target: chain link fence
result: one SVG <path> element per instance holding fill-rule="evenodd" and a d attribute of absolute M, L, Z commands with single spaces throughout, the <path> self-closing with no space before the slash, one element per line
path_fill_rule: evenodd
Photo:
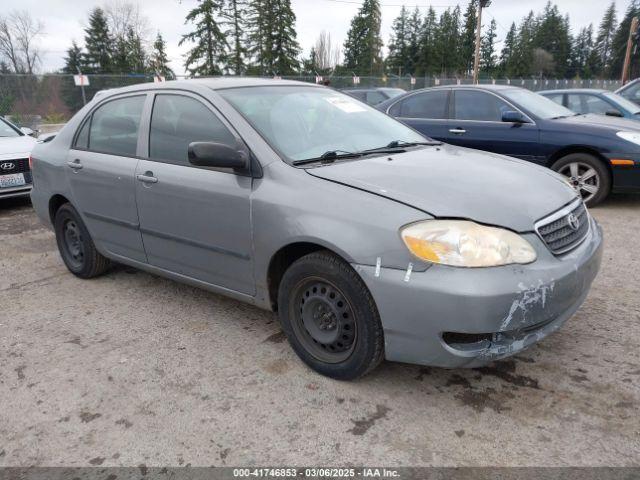
<path fill-rule="evenodd" d="M 75 85 L 74 75 L 58 74 L 34 75 L 0 74 L 0 116 L 6 116 L 19 125 L 42 131 L 54 130 L 76 113 L 84 104 L 82 88 Z M 322 81 L 328 82 L 329 86 L 338 89 L 359 87 L 360 88 L 387 87 L 411 90 L 441 85 L 472 84 L 472 78 L 442 78 L 430 76 L 412 78 L 391 75 L 383 77 L 371 77 L 333 76 L 323 77 Z M 622 85 L 618 80 L 542 79 L 532 79 L 482 78 L 479 83 L 486 84 L 511 85 L 537 91 L 546 89 L 565 88 L 595 88 L 615 90 Z M 121 87 L 154 81 L 153 75 L 134 74 L 130 75 L 87 75 L 90 83 L 84 87 L 84 97 L 88 103 L 99 90 Z M 285 76 L 281 78 L 313 83 L 320 79 L 315 76 Z"/>

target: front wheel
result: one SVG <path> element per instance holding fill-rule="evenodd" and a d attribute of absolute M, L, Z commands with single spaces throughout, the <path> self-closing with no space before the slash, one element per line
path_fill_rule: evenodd
<path fill-rule="evenodd" d="M 70 204 L 66 203 L 59 208 L 55 215 L 54 224 L 56 239 L 60 254 L 69 271 L 80 278 L 87 279 L 97 276 L 105 272 L 110 264 L 109 260 L 98 252 L 84 224 L 77 211 Z"/>
<path fill-rule="evenodd" d="M 566 177 L 568 182 L 581 196 L 588 207 L 592 207 L 603 201 L 608 195 L 611 189 L 611 176 L 605 165 L 599 159 L 592 155 L 584 153 L 574 153 L 566 156 L 560 159 L 552 165 L 552 169 Z"/>
<path fill-rule="evenodd" d="M 340 380 L 351 380 L 364 375 L 376 367 L 383 358 L 384 349 L 383 332 L 378 312 L 373 299 L 364 282 L 348 263 L 328 251 L 320 251 L 305 256 L 293 263 L 285 273 L 280 284 L 278 299 L 279 315 L 283 329 L 296 353 L 310 367 L 323 375 Z"/>

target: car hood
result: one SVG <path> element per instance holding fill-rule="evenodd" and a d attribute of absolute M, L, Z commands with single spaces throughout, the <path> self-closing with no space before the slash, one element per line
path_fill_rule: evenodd
<path fill-rule="evenodd" d="M 8 137 L 0 138 L 0 158 L 5 158 L 9 155 L 14 154 L 28 154 L 32 149 L 36 142 L 36 140 L 32 137 L 24 135 L 25 136 L 13 137 Z"/>
<path fill-rule="evenodd" d="M 520 232 L 533 231 L 535 222 L 559 209 L 576 198 L 576 193 L 555 173 L 545 168 L 508 157 L 447 145 L 428 147 L 402 153 L 361 159 L 307 169 L 307 173 L 320 178 L 350 186 L 412 206 L 435 217 L 469 219 L 480 223 L 505 227 Z"/>
<path fill-rule="evenodd" d="M 551 120 L 557 125 L 566 125 L 575 126 L 573 125 L 583 126 L 596 127 L 602 130 L 609 130 L 613 132 L 624 130 L 638 131 L 640 128 L 636 120 L 625 118 L 593 114 L 584 114 L 555 120 Z"/>

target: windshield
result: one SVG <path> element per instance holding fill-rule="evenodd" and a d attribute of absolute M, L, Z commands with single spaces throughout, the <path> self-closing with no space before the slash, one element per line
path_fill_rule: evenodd
<path fill-rule="evenodd" d="M 628 100 L 620 95 L 610 92 L 606 92 L 602 95 L 613 101 L 617 105 L 633 114 L 640 114 L 640 107 L 634 103 Z"/>
<path fill-rule="evenodd" d="M 501 92 L 505 97 L 513 102 L 519 107 L 527 111 L 533 115 L 543 119 L 561 118 L 575 115 L 575 113 L 549 99 L 531 91 L 522 89 L 508 89 Z"/>
<path fill-rule="evenodd" d="M 296 86 L 275 86 L 267 87 L 237 88 L 217 91 L 230 102 L 277 151 L 290 161 L 297 161 L 319 157 L 329 151 L 344 152 L 355 152 L 384 147 L 394 141 L 403 142 L 423 142 L 427 139 L 418 133 L 384 114 L 348 96 L 330 89 L 314 87 Z"/>
<path fill-rule="evenodd" d="M 4 119 L 0 118 L 0 137 L 18 137 L 24 135 L 17 130 L 12 126 Z"/>

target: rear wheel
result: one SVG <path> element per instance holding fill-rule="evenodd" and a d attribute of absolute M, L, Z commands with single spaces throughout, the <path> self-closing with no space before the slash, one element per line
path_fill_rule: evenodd
<path fill-rule="evenodd" d="M 98 252 L 82 220 L 77 212 L 70 204 L 66 203 L 57 210 L 54 221 L 54 226 L 58 248 L 62 258 L 69 271 L 80 278 L 87 279 L 97 276 L 105 272 L 110 264 L 109 260 Z"/>
<path fill-rule="evenodd" d="M 366 374 L 377 366 L 383 358 L 383 332 L 378 312 L 371 294 L 358 274 L 343 260 L 329 252 L 321 251 L 307 255 L 294 262 L 285 273 L 280 285 L 278 297 L 279 314 L 282 326 L 293 348 L 301 359 L 314 370 L 329 377 L 342 380 L 354 379 Z"/>
<path fill-rule="evenodd" d="M 607 197 L 611 189 L 611 179 L 610 174 L 605 165 L 595 156 L 585 153 L 574 153 L 566 156 L 560 159 L 552 165 L 552 169 L 566 177 L 569 183 L 581 196 L 584 202 L 590 207 L 597 205 Z"/>

